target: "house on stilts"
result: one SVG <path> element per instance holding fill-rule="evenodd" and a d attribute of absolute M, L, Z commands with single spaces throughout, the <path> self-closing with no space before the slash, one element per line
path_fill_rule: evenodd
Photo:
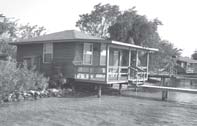
<path fill-rule="evenodd" d="M 18 42 L 9 43 L 17 46 L 17 62 L 20 63 L 26 62 L 28 66 L 36 66 L 36 70 L 37 70 L 43 73 L 47 76 L 52 76 L 54 69 L 62 72 L 65 78 L 73 80 L 73 82 L 83 82 L 94 85 L 98 86 L 98 92 L 101 93 L 101 86 L 116 84 L 128 84 L 128 82 L 135 82 L 144 81 L 148 79 L 149 54 L 153 52 L 158 51 L 158 49 L 150 48 L 111 40 L 107 40 L 89 35 L 78 31 L 72 30 L 68 30 L 66 31 L 58 32 L 45 35 L 39 37 L 22 40 Z"/>

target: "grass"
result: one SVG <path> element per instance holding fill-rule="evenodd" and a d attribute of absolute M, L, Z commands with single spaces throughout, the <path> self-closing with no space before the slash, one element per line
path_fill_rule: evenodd
<path fill-rule="evenodd" d="M 131 97 L 135 95 L 128 96 L 103 95 L 100 99 L 93 95 L 91 96 L 63 98 L 45 98 L 34 101 L 13 102 L 0 105 L 0 125 L 3 126 L 130 126 L 147 126 L 168 125 L 172 126 L 189 125 L 193 125 L 197 124 L 197 105 L 181 104 L 174 102 L 163 102 L 163 101 L 146 98 Z"/>

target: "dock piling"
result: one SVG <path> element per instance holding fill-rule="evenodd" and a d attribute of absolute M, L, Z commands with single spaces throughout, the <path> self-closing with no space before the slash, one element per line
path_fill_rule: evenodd
<path fill-rule="evenodd" d="M 167 90 L 163 90 L 162 93 L 162 98 L 163 102 L 165 100 L 167 100 L 168 95 L 168 91 Z M 165 82 L 165 77 L 163 77 L 161 78 L 162 86 L 166 87 L 164 86 L 167 86 L 168 83 Z"/>
<path fill-rule="evenodd" d="M 102 89 L 101 85 L 98 85 L 98 92 L 97 97 L 100 98 L 101 97 Z"/>
<path fill-rule="evenodd" d="M 119 95 L 121 95 L 122 84 L 119 84 Z"/>

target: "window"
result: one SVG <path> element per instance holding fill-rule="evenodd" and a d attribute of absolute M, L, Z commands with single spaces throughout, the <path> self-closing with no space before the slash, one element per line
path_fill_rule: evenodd
<path fill-rule="evenodd" d="M 106 44 L 101 44 L 100 51 L 100 65 L 106 65 Z"/>
<path fill-rule="evenodd" d="M 43 46 L 43 63 L 48 63 L 52 62 L 53 58 L 53 43 L 45 43 Z"/>
<path fill-rule="evenodd" d="M 93 44 L 91 43 L 84 43 L 83 57 L 83 64 L 88 65 L 92 65 L 93 55 Z"/>

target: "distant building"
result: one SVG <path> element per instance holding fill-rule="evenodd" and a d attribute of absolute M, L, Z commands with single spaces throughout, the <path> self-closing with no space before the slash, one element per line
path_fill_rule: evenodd
<path fill-rule="evenodd" d="M 178 65 L 179 65 L 183 68 L 185 69 L 186 73 L 197 73 L 197 60 L 190 59 L 189 57 L 178 57 L 176 61 Z"/>

